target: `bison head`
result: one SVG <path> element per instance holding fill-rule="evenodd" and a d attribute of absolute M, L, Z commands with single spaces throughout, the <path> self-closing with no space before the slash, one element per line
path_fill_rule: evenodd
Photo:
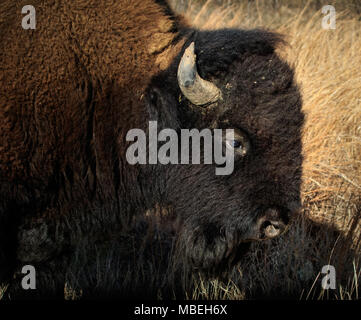
<path fill-rule="evenodd" d="M 173 207 L 179 231 L 178 243 L 180 251 L 194 267 L 204 270 L 215 270 L 231 264 L 239 259 L 251 241 L 269 239 L 280 235 L 286 230 L 292 215 L 300 208 L 300 190 L 302 167 L 301 131 L 304 118 L 301 110 L 302 102 L 292 69 L 275 52 L 275 48 L 283 40 L 277 35 L 263 31 L 218 30 L 220 31 L 199 32 L 186 43 L 175 65 L 154 80 L 151 90 L 149 108 L 151 116 L 162 123 L 164 127 L 201 129 L 208 128 L 234 129 L 233 139 L 224 138 L 224 143 L 234 149 L 234 170 L 231 175 L 217 176 L 213 165 L 169 165 L 164 168 L 165 184 L 159 187 L 162 191 L 162 201 Z"/>

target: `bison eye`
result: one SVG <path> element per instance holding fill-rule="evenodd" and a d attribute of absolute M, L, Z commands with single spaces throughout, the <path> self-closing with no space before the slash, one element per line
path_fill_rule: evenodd
<path fill-rule="evenodd" d="M 237 154 L 243 156 L 249 151 L 250 145 L 249 141 L 247 137 L 244 133 L 239 130 L 234 129 L 234 135 L 227 136 L 226 134 L 225 139 L 225 143 L 226 147 L 231 149 Z"/>
<path fill-rule="evenodd" d="M 226 142 L 226 146 L 231 149 L 232 149 L 236 152 L 242 152 L 243 144 L 242 146 L 242 141 L 238 140 L 234 140 L 230 139 L 229 141 L 227 138 Z"/>
<path fill-rule="evenodd" d="M 229 142 L 232 147 L 235 148 L 240 148 L 242 145 L 241 141 L 237 140 L 232 140 Z"/>

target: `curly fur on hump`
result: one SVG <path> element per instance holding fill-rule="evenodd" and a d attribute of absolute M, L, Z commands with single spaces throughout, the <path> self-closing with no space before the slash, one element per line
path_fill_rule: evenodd
<path fill-rule="evenodd" d="M 157 206 L 171 208 L 167 224 L 177 226 L 170 234 L 176 238 L 178 252 L 175 256 L 202 270 L 220 270 L 241 257 L 249 238 L 258 237 L 258 222 L 266 213 L 270 219 L 284 219 L 299 203 L 302 163 L 300 134 L 303 122 L 300 93 L 294 82 L 292 69 L 275 54 L 275 48 L 282 40 L 279 35 L 261 30 L 233 30 L 201 31 L 190 28 L 180 17 L 174 15 L 164 1 L 146 0 L 116 0 L 33 1 L 37 19 L 37 30 L 22 30 L 21 25 L 21 9 L 27 2 L 4 0 L 0 7 L 0 280 L 8 280 L 16 269 L 25 264 L 34 264 L 39 272 L 41 289 L 54 288 L 60 293 L 68 274 L 83 290 L 94 286 L 94 274 L 86 282 L 80 274 L 82 270 L 93 270 L 101 266 L 113 275 L 112 279 L 96 285 L 118 293 L 121 273 L 116 272 L 127 258 L 121 239 L 128 242 L 127 229 L 132 235 L 132 220 Z M 251 152 L 243 159 L 236 159 L 234 174 L 228 176 L 214 176 L 214 165 L 162 165 L 130 166 L 124 157 L 129 144 L 125 141 L 126 132 L 134 128 L 146 129 L 150 120 L 158 120 L 159 130 L 166 128 L 236 128 L 251 142 Z M 181 94 L 176 77 L 178 64 L 185 48 L 194 40 L 196 49 L 198 71 L 202 77 L 214 83 L 221 89 L 223 99 L 209 106 L 197 108 Z"/>

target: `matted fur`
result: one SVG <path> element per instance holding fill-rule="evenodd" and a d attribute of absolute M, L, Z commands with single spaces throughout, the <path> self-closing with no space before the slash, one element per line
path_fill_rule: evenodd
<path fill-rule="evenodd" d="M 9 0 L 0 6 L 0 69 L 0 278 L 7 280 L 17 268 L 25 264 L 34 264 L 39 272 L 39 294 L 51 289 L 59 295 L 69 274 L 85 291 L 95 285 L 91 275 L 82 283 L 82 277 L 74 278 L 83 269 L 92 270 L 96 267 L 88 256 L 104 257 L 98 265 L 114 276 L 110 282 L 96 283 L 109 292 L 119 292 L 120 273 L 115 271 L 121 267 L 117 254 L 125 260 L 121 245 L 117 253 L 115 246 L 133 226 L 132 222 L 156 206 L 171 208 L 171 214 L 164 218 L 176 240 L 177 258 L 193 268 L 218 273 L 231 263 L 238 261 L 247 245 L 242 243 L 252 231 L 257 221 L 269 207 L 288 209 L 299 201 L 302 166 L 300 133 L 303 122 L 300 93 L 294 82 L 292 69 L 275 54 L 274 49 L 282 41 L 279 35 L 260 30 L 245 31 L 239 30 L 198 31 L 189 27 L 180 17 L 174 16 L 164 1 L 80 1 L 36 1 L 37 30 L 22 30 L 17 19 L 24 1 L 14 2 Z M 157 120 L 159 128 L 236 128 L 243 131 L 251 143 L 251 152 L 245 158 L 236 160 L 234 173 L 229 176 L 214 176 L 214 165 L 162 165 L 130 166 L 125 159 L 127 144 L 124 137 L 130 128 L 146 129 L 149 120 Z M 222 91 L 223 99 L 206 107 L 194 106 L 182 96 L 176 78 L 178 64 L 184 49 L 195 41 L 198 69 L 202 77 L 215 83 Z M 111 242 L 111 250 L 105 244 Z"/>

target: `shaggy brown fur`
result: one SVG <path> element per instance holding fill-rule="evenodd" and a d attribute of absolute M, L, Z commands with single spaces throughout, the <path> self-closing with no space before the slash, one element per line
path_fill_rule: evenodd
<path fill-rule="evenodd" d="M 302 161 L 300 135 L 303 120 L 299 91 L 293 80 L 293 72 L 273 51 L 280 40 L 279 36 L 263 31 L 222 30 L 211 32 L 202 32 L 189 28 L 182 20 L 174 15 L 163 1 L 149 0 L 116 0 L 33 1 L 37 16 L 37 30 L 21 29 L 21 9 L 25 2 L 5 0 L 0 6 L 0 273 L 0 279 L 9 279 L 15 269 L 25 264 L 34 264 L 43 278 L 38 292 L 52 288 L 61 292 L 68 274 L 78 274 L 85 265 L 90 271 L 96 267 L 89 258 L 98 247 L 126 232 L 134 218 L 157 206 L 173 208 L 169 219 L 177 225 L 178 248 L 189 265 L 216 273 L 241 257 L 245 248 L 244 240 L 260 237 L 257 221 L 268 212 L 278 212 L 273 218 L 285 221 L 298 204 Z M 235 172 L 230 176 L 214 176 L 214 165 L 164 166 L 160 165 L 130 166 L 126 161 L 126 133 L 133 128 L 147 129 L 149 120 L 158 120 L 158 128 L 235 128 L 251 141 L 251 152 L 243 159 L 236 159 Z M 178 65 L 183 51 L 193 40 L 196 45 L 197 63 L 202 77 L 213 82 L 222 90 L 223 100 L 206 107 L 196 107 L 181 94 L 176 77 Z M 112 270 L 120 267 L 113 255 L 108 263 L 101 264 Z M 112 278 L 112 283 L 101 284 L 110 292 L 120 289 L 111 286 L 120 279 Z M 79 287 L 90 288 L 94 283 L 84 281 Z M 112 255 L 118 254 L 112 245 Z M 114 277 L 121 277 L 116 271 Z"/>
<path fill-rule="evenodd" d="M 165 7 L 152 1 L 36 1 L 32 3 L 36 9 L 37 30 L 23 30 L 21 26 L 21 9 L 27 1 L 3 1 L 0 8 L 1 25 L 0 76 L 0 191 L 1 244 L 8 243 L 13 238 L 7 231 L 10 225 L 22 215 L 40 216 L 44 219 L 57 219 L 61 216 L 74 216 L 76 211 L 89 206 L 87 201 L 100 202 L 99 206 L 106 205 L 108 199 L 117 197 L 119 189 L 125 190 L 134 177 L 120 177 L 118 163 L 113 163 L 114 155 L 121 153 L 124 146 L 117 141 L 131 128 L 145 126 L 147 115 L 143 112 L 133 112 L 143 104 L 144 92 L 153 75 L 166 68 L 182 44 L 181 36 L 176 27 L 177 20 L 167 16 Z M 0 256 L 1 269 L 8 263 Z M 109 181 L 118 181 L 110 187 Z"/>

